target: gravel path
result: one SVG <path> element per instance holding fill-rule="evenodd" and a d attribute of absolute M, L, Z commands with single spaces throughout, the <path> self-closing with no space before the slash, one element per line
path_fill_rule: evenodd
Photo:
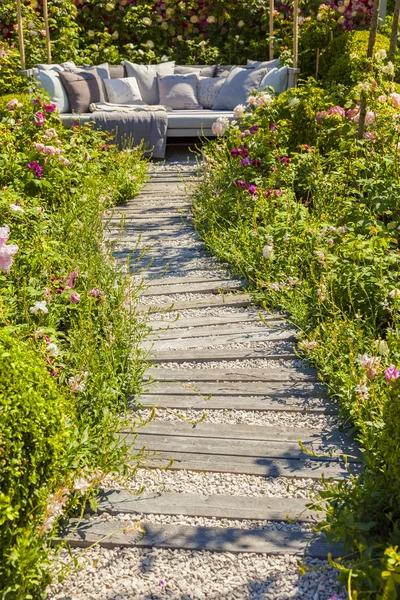
<path fill-rule="evenodd" d="M 303 577 L 299 576 L 298 557 L 290 554 L 276 555 L 159 549 L 123 548 L 108 549 L 96 546 L 87 550 L 73 549 L 71 557 L 64 549 L 54 564 L 55 575 L 64 567 L 66 579 L 48 587 L 48 599 L 57 600 L 203 600 L 329 600 L 337 593 L 337 600 L 347 598 L 336 582 L 334 572 L 325 561 L 306 559 L 308 569 Z M 102 482 L 105 490 L 125 490 L 137 493 L 144 488 L 146 492 L 178 494 L 195 494 L 200 497 L 215 495 L 235 497 L 312 499 L 322 487 L 318 480 L 299 477 L 292 478 L 185 470 L 147 469 L 142 467 L 127 476 L 110 475 Z M 178 232 L 183 226 L 180 221 L 170 229 L 160 230 L 158 240 L 156 228 L 145 230 L 140 245 L 152 246 L 156 264 L 134 276 L 137 283 L 143 278 L 147 285 L 157 276 L 157 284 L 167 284 L 169 279 L 180 277 L 184 284 L 188 278 L 230 278 L 228 267 L 202 252 L 203 244 L 194 231 L 188 234 L 189 219 L 185 219 L 182 235 Z M 204 423 L 232 425 L 260 425 L 322 430 L 336 427 L 336 417 L 295 412 L 276 412 L 271 410 L 195 409 L 176 410 L 157 408 L 155 418 L 157 422 L 197 421 L 202 418 Z M 235 528 L 273 532 L 310 533 L 310 524 L 254 519 L 238 519 L 158 514 L 121 514 L 114 516 L 104 514 L 89 516 L 89 522 L 124 523 L 128 527 L 153 523 L 168 527 L 173 525 L 213 527 L 217 530 Z M 127 208 L 141 209 L 140 199 L 149 207 L 168 207 L 173 195 L 169 182 L 168 196 L 163 197 L 159 187 L 170 179 L 173 184 L 178 173 L 195 180 L 195 159 L 186 160 L 187 150 L 175 149 L 164 164 L 156 163 L 149 167 L 154 177 L 148 188 Z M 188 349 L 188 360 L 184 362 L 159 362 L 156 366 L 163 369 L 189 370 L 194 369 L 252 369 L 297 370 L 306 364 L 300 359 L 247 359 L 194 362 Z M 158 313 L 143 314 L 140 318 L 149 321 L 174 321 L 178 315 L 183 319 L 220 316 L 256 316 L 267 313 L 256 307 L 213 306 Z M 293 342 L 247 341 L 239 340 L 211 344 L 212 349 L 265 349 L 276 355 L 293 354 Z M 218 295 L 193 291 L 162 296 L 141 296 L 141 306 L 216 298 Z M 118 241 L 125 247 L 139 237 L 132 226 L 131 216 L 127 215 L 126 225 L 130 227 Z M 150 409 L 140 409 L 128 417 L 127 424 L 150 417 Z M 166 272 L 158 264 L 168 263 L 168 251 L 174 257 Z M 197 249 L 199 253 L 185 252 L 187 248 Z M 184 184 L 179 182 L 177 186 L 181 195 Z M 180 211 L 172 206 L 170 212 Z M 80 568 L 74 568 L 75 560 Z M 240 332 L 241 323 L 236 324 Z"/>

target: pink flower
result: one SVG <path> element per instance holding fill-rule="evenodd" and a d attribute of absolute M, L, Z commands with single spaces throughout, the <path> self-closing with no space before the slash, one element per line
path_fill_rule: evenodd
<path fill-rule="evenodd" d="M 23 106 L 15 97 L 14 99 L 10 100 L 6 105 L 6 109 L 9 111 L 12 111 Z"/>
<path fill-rule="evenodd" d="M 74 285 L 75 281 L 78 277 L 78 273 L 74 271 L 70 273 L 66 281 L 66 283 L 67 287 L 72 288 Z"/>
<path fill-rule="evenodd" d="M 61 165 L 66 167 L 70 165 L 70 161 L 66 158 L 60 155 L 59 162 Z"/>
<path fill-rule="evenodd" d="M 257 195 L 258 187 L 253 184 L 249 185 L 248 185 L 247 189 L 250 194 L 253 195 Z"/>
<path fill-rule="evenodd" d="M 320 111 L 316 113 L 316 119 L 318 124 L 322 123 L 323 119 L 327 116 L 327 112 L 325 111 Z"/>
<path fill-rule="evenodd" d="M 399 378 L 400 378 L 400 371 L 395 365 L 391 364 L 390 366 L 386 368 L 384 372 L 385 376 L 385 380 L 389 383 L 390 383 Z"/>
<path fill-rule="evenodd" d="M 359 116 L 359 107 L 357 107 L 353 109 L 349 109 L 347 112 L 347 115 L 346 115 L 348 119 L 353 121 L 358 122 Z"/>
<path fill-rule="evenodd" d="M 78 304 L 80 301 L 80 294 L 76 292 L 70 295 L 70 302 L 73 304 Z"/>
<path fill-rule="evenodd" d="M 42 105 L 47 114 L 50 114 L 54 112 L 57 108 L 55 103 L 51 102 L 48 104 L 44 102 L 43 101 Z"/>
<path fill-rule="evenodd" d="M 329 238 L 327 241 L 327 242 L 329 245 L 333 245 L 334 241 L 332 238 Z"/>
<path fill-rule="evenodd" d="M 343 119 L 345 116 L 345 111 L 342 107 L 338 106 L 333 106 L 335 107 L 331 107 L 328 111 L 328 115 L 336 114 L 342 117 Z"/>
<path fill-rule="evenodd" d="M 44 152 L 44 150 L 46 146 L 42 143 L 40 143 L 34 142 L 33 145 L 38 152 Z"/>
<path fill-rule="evenodd" d="M 37 126 L 42 127 L 45 121 L 45 116 L 43 112 L 39 111 L 40 112 L 35 113 L 34 118 L 34 122 Z"/>
<path fill-rule="evenodd" d="M 370 125 L 375 121 L 376 117 L 376 113 L 373 111 L 367 110 L 366 115 L 365 121 L 365 125 Z"/>
<path fill-rule="evenodd" d="M 93 288 L 89 291 L 88 295 L 95 298 L 99 299 L 102 295 L 102 291 L 97 288 Z"/>
<path fill-rule="evenodd" d="M 389 95 L 390 98 L 392 103 L 395 108 L 399 108 L 400 106 L 400 94 L 394 92 Z"/>
<path fill-rule="evenodd" d="M 5 244 L 8 240 L 9 236 L 9 226 L 0 227 L 0 270 L 3 272 L 8 274 L 13 261 L 13 256 L 17 253 L 19 249 L 17 245 L 13 244 Z"/>
<path fill-rule="evenodd" d="M 250 166 L 251 163 L 249 158 L 241 158 L 240 163 L 241 166 Z"/>

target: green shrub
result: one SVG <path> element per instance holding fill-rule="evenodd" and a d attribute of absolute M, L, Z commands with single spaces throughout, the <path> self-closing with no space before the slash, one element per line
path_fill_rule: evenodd
<path fill-rule="evenodd" d="M 366 59 L 369 35 L 369 31 L 352 31 L 354 32 L 344 33 L 332 40 L 321 56 L 321 76 L 328 82 L 336 83 L 350 86 L 364 78 L 367 65 L 367 59 Z M 375 51 L 382 49 L 389 51 L 390 39 L 382 34 L 378 34 L 376 40 Z"/>
<path fill-rule="evenodd" d="M 37 585 L 31 587 L 32 581 L 28 575 L 33 569 L 37 572 L 37 561 L 44 556 L 41 542 L 37 538 L 37 531 L 43 518 L 47 498 L 60 481 L 64 471 L 66 451 L 69 445 L 69 436 L 66 417 L 73 409 L 73 399 L 62 391 L 48 371 L 43 355 L 33 348 L 30 343 L 19 340 L 5 329 L 0 332 L 0 410 L 1 414 L 0 431 L 0 556 L 0 580 L 5 587 L 2 598 L 29 598 L 35 588 L 40 589 L 43 582 L 37 573 Z"/>

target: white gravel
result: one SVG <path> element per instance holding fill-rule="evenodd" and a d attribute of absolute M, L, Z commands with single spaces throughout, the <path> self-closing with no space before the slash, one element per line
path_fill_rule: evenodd
<path fill-rule="evenodd" d="M 187 471 L 171 471 L 160 469 L 149 469 L 140 468 L 133 477 L 121 477 L 117 475 L 107 476 L 102 483 L 103 487 L 113 489 L 125 489 L 138 492 L 143 485 L 148 492 L 194 493 L 202 495 L 218 494 L 236 496 L 250 496 L 255 497 L 272 496 L 308 499 L 313 490 L 323 489 L 321 485 L 317 480 L 307 478 L 289 479 L 282 477 L 277 478 L 260 476 L 225 473 L 218 473 Z"/>
<path fill-rule="evenodd" d="M 208 361 L 203 363 L 193 362 L 186 362 L 180 363 L 168 362 L 156 363 L 157 368 L 178 370 L 197 369 L 230 370 L 234 369 L 238 370 L 243 369 L 255 369 L 259 368 L 261 373 L 263 369 L 300 369 L 309 366 L 305 362 L 300 359 L 241 359 L 243 360 L 225 361 Z"/>
<path fill-rule="evenodd" d="M 207 294 L 198 292 L 196 293 L 191 292 L 187 293 L 176 293 L 168 295 L 150 296 L 141 296 L 139 301 L 143 304 L 152 304 L 156 306 L 160 304 L 189 301 L 198 300 L 212 300 L 216 298 L 222 298 L 226 296 L 225 294 L 217 294 L 207 293 Z M 223 288 L 225 286 L 221 284 L 219 287 Z M 261 322 L 260 325 L 264 325 Z"/>
<path fill-rule="evenodd" d="M 316 429 L 333 428 L 338 420 L 333 417 L 317 414 L 304 414 L 296 412 L 252 411 L 229 409 L 222 410 L 216 409 L 197 410 L 193 409 L 178 410 L 157 408 L 154 420 L 158 421 L 179 422 L 183 421 L 196 423 L 203 417 L 202 423 L 236 424 L 272 426 L 292 427 Z M 137 414 L 144 419 L 148 419 L 151 413 L 150 409 L 144 409 L 132 414 L 132 420 L 135 424 L 137 418 Z"/>
<path fill-rule="evenodd" d="M 72 558 L 64 549 L 59 556 L 63 564 L 70 564 L 75 558 L 81 568 L 70 573 L 63 583 L 55 583 L 48 588 L 48 600 L 161 600 L 165 598 L 172 600 L 329 600 L 336 592 L 341 600 L 347 597 L 337 584 L 334 570 L 324 562 L 315 559 L 305 561 L 310 569 L 302 578 L 299 574 L 296 556 L 287 555 L 277 556 L 264 556 L 249 554 L 216 553 L 158 549 L 118 549 L 112 550 L 97 547 L 87 550 L 72 550 Z M 54 573 L 60 569 L 60 565 L 54 564 Z"/>

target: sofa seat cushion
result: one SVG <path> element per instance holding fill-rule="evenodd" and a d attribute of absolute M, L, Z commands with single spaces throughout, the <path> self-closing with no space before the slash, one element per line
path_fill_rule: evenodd
<path fill-rule="evenodd" d="M 210 129 L 212 125 L 218 117 L 226 117 L 230 119 L 234 119 L 232 111 L 216 111 L 204 109 L 200 111 L 196 110 L 174 110 L 168 113 L 168 128 L 173 129 L 192 129 L 199 128 Z"/>

